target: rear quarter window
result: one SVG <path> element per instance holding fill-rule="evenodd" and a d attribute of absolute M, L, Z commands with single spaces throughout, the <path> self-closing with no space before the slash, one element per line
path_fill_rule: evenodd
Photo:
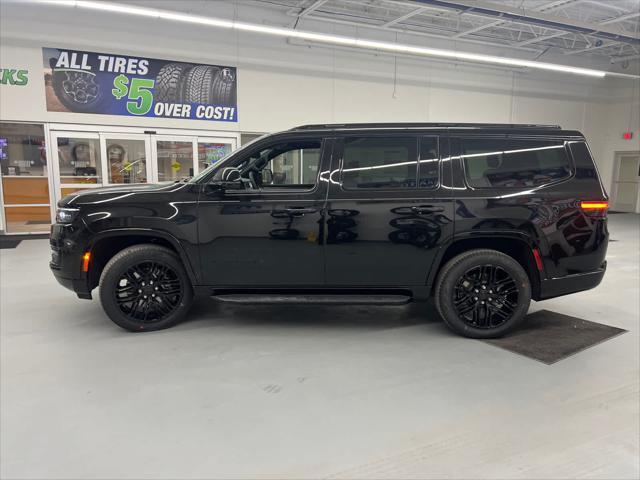
<path fill-rule="evenodd" d="M 564 142 L 560 141 L 519 139 L 474 139 L 461 139 L 462 158 L 464 165 L 467 183 L 474 188 L 511 188 L 534 187 L 554 182 L 569 177 L 571 173 L 571 166 Z"/>

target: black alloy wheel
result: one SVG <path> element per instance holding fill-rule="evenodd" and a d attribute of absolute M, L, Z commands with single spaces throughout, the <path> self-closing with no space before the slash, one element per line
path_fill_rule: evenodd
<path fill-rule="evenodd" d="M 122 312 L 132 320 L 149 323 L 161 320 L 173 312 L 179 305 L 183 297 L 183 293 L 180 280 L 175 272 L 170 266 L 157 262 L 144 262 L 132 266 L 122 274 L 114 291 L 115 300 Z"/>
<path fill-rule="evenodd" d="M 180 259 L 175 253 L 167 248 L 152 244 L 142 244 L 125 248 L 109 260 L 102 273 L 99 285 L 100 301 L 105 311 L 114 323 L 130 331 L 152 331 L 171 327 L 184 318 L 193 300 L 193 290 L 190 280 Z"/>
<path fill-rule="evenodd" d="M 488 264 L 474 267 L 465 272 L 459 279 L 455 286 L 453 294 L 453 305 L 459 317 L 468 324 L 477 328 L 487 329 L 499 327 L 510 319 L 518 305 L 518 289 L 514 279 L 506 270 L 496 265 Z"/>
<path fill-rule="evenodd" d="M 476 249 L 459 254 L 447 262 L 439 272 L 435 287 L 435 305 L 445 323 L 455 332 L 471 338 L 493 338 L 502 336 L 520 324 L 528 311 L 531 299 L 531 283 L 528 275 L 521 264 L 510 256 L 498 251 L 486 249 Z"/>

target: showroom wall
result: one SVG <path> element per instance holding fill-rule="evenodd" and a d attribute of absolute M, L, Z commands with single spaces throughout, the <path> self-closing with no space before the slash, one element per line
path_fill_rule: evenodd
<path fill-rule="evenodd" d="M 301 44 L 283 39 L 175 23 L 69 9 L 48 9 L 45 16 L 37 13 L 32 6 L 16 8 L 4 5 L 0 57 L 4 68 L 25 68 L 29 70 L 29 84 L 24 87 L 1 86 L 0 91 L 1 118 L 11 120 L 141 126 L 175 128 L 229 130 L 248 132 L 276 131 L 305 123 L 368 121 L 439 121 L 551 123 L 581 130 L 588 137 L 606 186 L 610 188 L 615 150 L 639 150 L 640 123 L 637 82 L 545 73 L 521 72 L 496 68 L 464 65 Z M 58 47 L 238 66 L 238 123 L 46 112 L 42 72 L 42 47 Z M 262 18 L 266 24 L 284 24 L 288 18 L 245 6 L 230 11 L 233 2 L 212 2 L 219 6 L 220 16 L 237 17 L 250 21 Z M 351 27 L 305 24 L 305 28 L 345 34 L 356 34 Z M 635 131 L 634 141 L 622 141 L 622 131 Z M 359 32 L 370 38 L 381 38 L 379 32 Z"/>

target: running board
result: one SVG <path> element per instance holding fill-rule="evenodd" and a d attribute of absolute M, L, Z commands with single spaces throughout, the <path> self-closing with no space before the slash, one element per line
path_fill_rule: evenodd
<path fill-rule="evenodd" d="M 213 299 L 229 303 L 246 304 L 320 304 L 343 305 L 401 305 L 406 304 L 412 301 L 412 296 L 398 294 L 396 295 L 390 294 L 379 295 L 347 294 L 292 294 L 288 295 L 282 294 L 236 294 L 226 294 L 212 295 Z"/>

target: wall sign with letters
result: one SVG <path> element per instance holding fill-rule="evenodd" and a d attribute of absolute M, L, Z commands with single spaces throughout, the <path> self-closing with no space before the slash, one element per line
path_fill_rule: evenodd
<path fill-rule="evenodd" d="M 237 72 L 236 67 L 200 64 L 63 49 L 43 48 L 47 111 L 193 119 L 234 122 L 238 121 L 237 102 Z"/>

